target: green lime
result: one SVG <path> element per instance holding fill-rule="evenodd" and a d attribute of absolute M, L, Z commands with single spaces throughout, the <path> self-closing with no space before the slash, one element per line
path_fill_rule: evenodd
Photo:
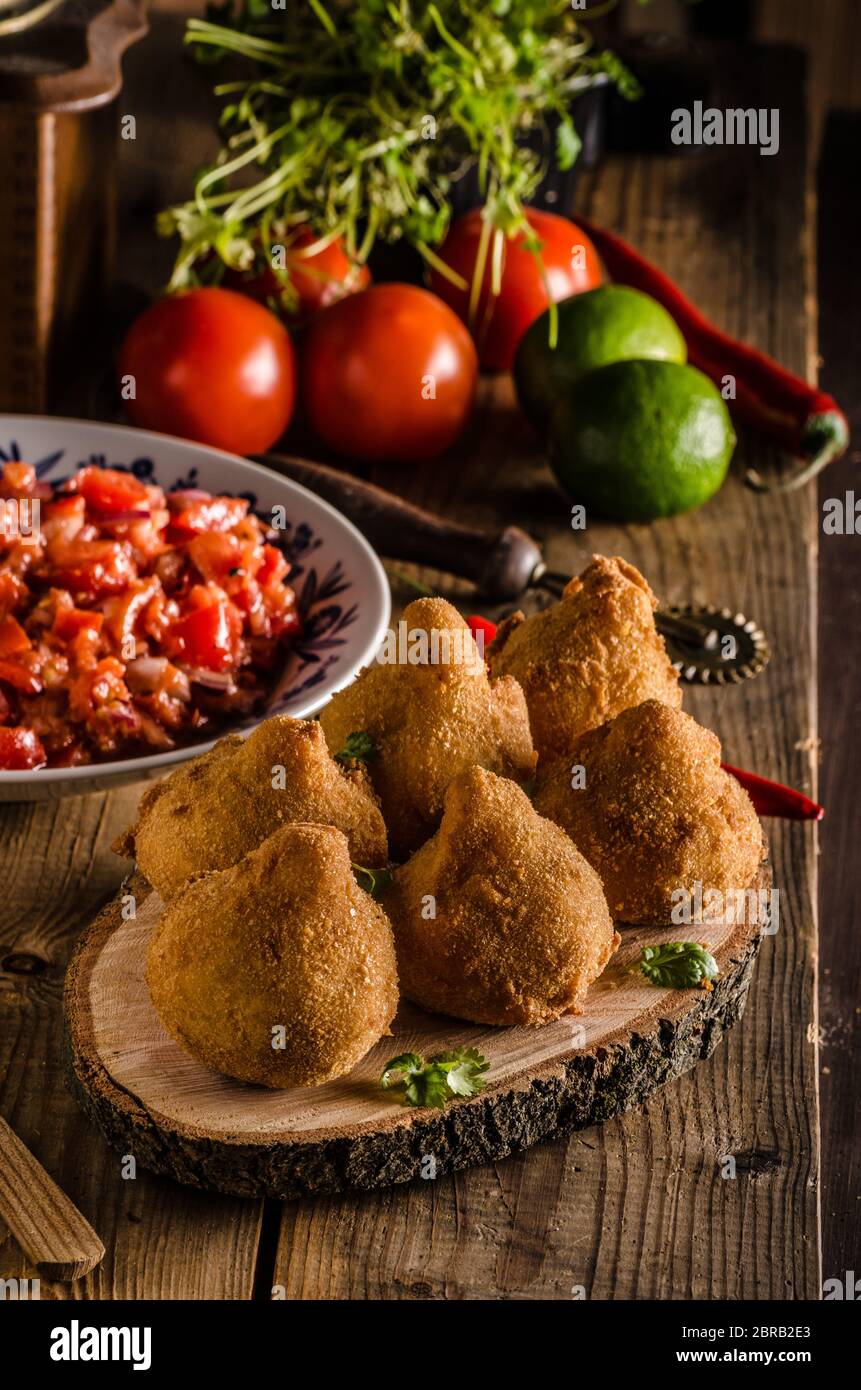
<path fill-rule="evenodd" d="M 680 363 L 686 362 L 686 343 L 671 315 L 656 301 L 640 291 L 620 285 L 609 284 L 568 298 L 558 304 L 558 340 L 555 349 L 549 345 L 549 311 L 545 311 L 530 327 L 520 342 L 514 364 L 514 380 L 522 410 L 537 428 L 546 430 L 551 409 L 570 384 L 588 371 L 622 360 L 662 360 Z"/>
<path fill-rule="evenodd" d="M 726 475 L 735 440 L 728 409 L 715 385 L 700 371 L 688 365 L 657 361 L 623 361 L 599 369 L 575 381 L 552 411 L 550 432 L 551 464 L 560 483 L 573 500 L 603 516 L 626 521 L 646 521 L 699 507 L 718 490 Z"/>

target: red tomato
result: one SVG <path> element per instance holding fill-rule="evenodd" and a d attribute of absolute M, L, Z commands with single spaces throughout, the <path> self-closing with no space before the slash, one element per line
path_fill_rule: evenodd
<path fill-rule="evenodd" d="M 93 512 L 113 513 L 118 512 L 150 512 L 149 494 L 143 484 L 136 479 L 134 474 L 121 472 L 120 468 L 81 468 L 72 481 L 75 491 L 79 493 Z"/>
<path fill-rule="evenodd" d="M 101 514 L 122 514 L 138 511 L 150 513 L 150 500 L 146 487 L 131 474 L 119 470 L 88 467 L 81 470 L 73 480 L 75 491 L 82 495 L 88 507 Z"/>
<path fill-rule="evenodd" d="M 247 515 L 249 504 L 245 499 L 213 496 L 193 497 L 182 494 L 169 494 L 168 501 L 170 508 L 170 532 L 180 540 L 186 540 L 195 535 L 207 532 L 228 532 Z"/>
<path fill-rule="evenodd" d="M 9 615 L 0 621 L 0 657 L 8 657 L 27 649 L 32 645 L 24 629 L 13 616 Z"/>
<path fill-rule="evenodd" d="M 396 283 L 379 285 L 345 299 L 318 315 L 307 328 L 300 363 L 302 399 L 313 429 L 328 446 L 345 455 L 368 460 L 422 460 L 432 458 L 450 446 L 462 430 L 473 404 L 477 373 L 476 351 L 467 330 L 441 299 L 418 287 Z"/>
<path fill-rule="evenodd" d="M 7 498 L 15 498 L 28 495 L 34 491 L 37 482 L 35 469 L 32 465 L 22 462 L 9 461 L 3 465 L 2 474 L 0 478 L 0 496 Z"/>
<path fill-rule="evenodd" d="M 99 595 L 116 592 L 126 588 L 137 576 L 135 565 L 126 548 L 119 542 L 107 540 L 74 541 L 57 540 L 51 543 L 48 556 L 52 565 L 52 582 L 77 594 Z"/>
<path fill-rule="evenodd" d="M 250 453 L 265 450 L 283 434 L 292 415 L 295 393 L 294 351 L 285 328 L 273 314 L 250 298 L 225 289 L 211 288 L 188 291 L 164 298 L 147 308 L 130 328 L 119 355 L 120 379 L 134 378 L 135 398 L 124 403 L 134 425 L 192 439 L 235 453 Z"/>
<path fill-rule="evenodd" d="M 286 273 L 290 285 L 286 287 L 272 267 L 266 263 L 247 272 L 228 270 L 224 277 L 225 286 L 243 293 L 264 304 L 271 300 L 283 305 L 287 313 L 298 318 L 310 316 L 347 295 L 364 289 L 369 285 L 371 277 L 367 267 L 351 261 L 345 250 L 343 240 L 339 237 L 311 255 L 302 254 L 305 249 L 321 239 L 309 226 L 303 225 L 294 232 L 285 246 Z"/>
<path fill-rule="evenodd" d="M 219 583 L 242 566 L 243 550 L 241 542 L 234 535 L 214 532 L 198 535 L 188 543 L 188 553 L 193 563 L 205 580 Z"/>
<path fill-rule="evenodd" d="M 529 209 L 526 215 L 535 237 L 540 243 L 542 269 L 534 252 L 528 249 L 529 238 L 523 231 L 505 241 L 500 295 L 491 296 L 491 268 L 489 255 L 482 286 L 474 329 L 483 368 L 510 370 L 521 336 L 548 305 L 599 285 L 603 278 L 599 257 L 590 239 L 571 221 L 555 214 Z M 442 260 L 471 285 L 483 222 L 480 208 L 460 217 L 451 228 L 439 253 Z M 470 292 L 458 288 L 436 270 L 431 272 L 432 289 L 467 322 Z"/>
<path fill-rule="evenodd" d="M 174 635 L 180 639 L 183 658 L 189 665 L 215 671 L 223 671 L 235 664 L 235 649 L 242 632 L 242 620 L 234 606 L 228 600 L 216 600 L 193 610 L 180 620 L 174 628 Z"/>
<path fill-rule="evenodd" d="M 19 575 L 7 570 L 0 572 L 0 613 L 5 613 L 19 606 L 28 595 L 28 590 L 25 582 Z"/>
<path fill-rule="evenodd" d="M 43 682 L 31 671 L 19 662 L 12 660 L 0 659 L 0 680 L 27 695 L 39 694 L 43 688 Z"/>
<path fill-rule="evenodd" d="M 4 770 L 28 770 L 46 766 L 47 758 L 40 740 L 33 730 L 23 727 L 14 728 L 0 727 L 0 767 Z"/>
<path fill-rule="evenodd" d="M 289 571 L 289 566 L 281 551 L 269 544 L 262 546 L 263 560 L 255 575 L 256 581 L 262 588 L 279 585 L 286 577 Z"/>
<path fill-rule="evenodd" d="M 81 631 L 91 630 L 98 634 L 101 630 L 104 622 L 104 613 L 70 607 L 58 609 L 53 625 L 52 630 L 61 641 L 73 641 Z"/>

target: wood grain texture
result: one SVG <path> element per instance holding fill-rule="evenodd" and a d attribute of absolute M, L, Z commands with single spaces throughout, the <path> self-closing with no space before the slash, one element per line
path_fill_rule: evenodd
<path fill-rule="evenodd" d="M 194 1060 L 167 1034 L 153 1006 L 145 981 L 146 950 L 164 904 L 139 873 L 130 878 L 81 939 L 67 973 L 64 998 L 70 1079 L 85 1110 L 119 1152 L 133 1151 L 143 1166 L 194 1187 L 245 1196 L 289 1197 L 387 1186 L 421 1177 L 431 1157 L 436 1175 L 508 1156 L 556 1134 L 580 1129 L 628 1109 L 709 1056 L 744 1011 L 771 880 L 770 870 L 763 864 L 750 887 L 757 909 L 697 929 L 717 961 L 719 977 L 710 991 L 659 989 L 636 971 L 642 949 L 678 936 L 674 928 L 626 928 L 617 952 L 576 1013 L 540 1027 L 492 1028 L 430 1014 L 403 999 L 388 1034 L 344 1077 L 317 1087 L 274 1090 L 232 1081 Z M 450 1104 L 444 1111 L 408 1108 L 379 1087 L 379 1078 L 393 1054 L 443 1055 L 459 1048 L 476 1048 L 490 1064 L 486 1088 L 477 1096 Z M 124 909 L 134 900 L 134 918 Z"/>
<path fill-rule="evenodd" d="M 61 996 L 64 970 L 76 936 L 122 881 L 128 866 L 110 851 L 112 840 L 133 818 L 143 786 L 47 804 L 0 807 L 0 852 L 4 889 L 0 907 L 0 1111 L 94 1226 L 107 1248 L 107 1257 L 91 1275 L 69 1287 L 42 1280 L 42 1298 L 171 1298 L 248 1299 L 253 1295 L 263 1204 L 194 1193 L 140 1171 L 134 1180 L 122 1178 L 119 1159 L 100 1138 L 67 1091 L 63 1077 Z M 191 79 L 182 53 L 182 14 L 159 13 L 147 41 L 131 47 L 125 55 L 122 113 L 136 115 L 136 140 L 118 141 L 120 222 L 116 273 L 154 292 L 163 285 L 171 251 L 152 232 L 155 209 L 186 191 L 192 172 L 213 152 L 214 136 L 207 123 L 210 100 L 206 78 Z M 62 406 L 69 415 L 88 414 L 91 381 L 70 374 Z M 33 1275 L 11 1236 L 0 1239 L 0 1278 Z M 193 12 L 194 0 L 184 0 L 172 10 Z"/>
<path fill-rule="evenodd" d="M 123 1178 L 121 1157 L 108 1149 L 65 1088 L 62 1061 L 62 981 L 70 949 L 94 908 L 116 889 L 128 869 L 110 850 L 110 843 L 133 816 L 140 789 L 132 787 L 108 794 L 0 808 L 0 853 L 4 888 L 0 909 L 0 1110 L 17 1134 L 86 1217 L 106 1245 L 107 1256 L 91 1274 L 70 1286 L 41 1280 L 41 1298 L 248 1298 L 252 1293 L 262 1205 L 185 1192 L 138 1169 L 135 1178 Z M 0 1240 L 0 1277 L 38 1277 L 6 1230 Z"/>
<path fill-rule="evenodd" d="M 90 1272 L 104 1256 L 104 1246 L 87 1221 L 4 1120 L 0 1117 L 0 1213 L 26 1256 L 43 1276 L 60 1281 L 70 1281 Z"/>
<path fill-rule="evenodd" d="M 820 910 L 823 923 L 820 1025 L 823 1150 L 829 1157 L 823 1173 L 823 1270 L 825 1277 L 842 1277 L 845 1270 L 858 1268 L 858 1252 L 861 1247 L 861 1108 L 858 1101 L 858 1049 L 861 1031 L 858 845 L 861 840 L 861 807 L 857 785 L 857 732 L 861 723 L 861 662 L 858 657 L 861 614 L 861 517 L 856 518 L 853 531 L 820 535 L 819 570 L 822 615 L 819 632 L 821 728 L 821 798 L 827 809 L 820 865 Z M 846 177 L 861 142 L 861 111 L 834 113 L 825 123 L 819 174 L 818 216 L 820 329 L 823 385 L 847 408 L 854 447 L 819 479 L 820 507 L 831 499 L 861 498 L 858 477 L 861 401 L 858 391 L 858 365 L 861 360 L 861 270 L 853 249 L 861 237 L 861 193 L 856 179 Z M 861 49 L 856 62 L 856 80 L 861 84 Z"/>
<path fill-rule="evenodd" d="M 2 101 L 34 112 L 86 112 L 108 103 L 121 89 L 121 58 L 126 49 L 145 34 L 147 0 L 106 0 L 99 4 L 90 2 L 71 13 L 68 8 L 51 14 L 37 28 L 4 39 L 2 55 Z"/>
<path fill-rule="evenodd" d="M 499 1165 L 367 1197 L 313 1200 L 285 1209 L 273 1281 L 295 1297 L 570 1298 L 575 1285 L 591 1298 L 814 1298 L 820 1290 L 816 1030 L 815 827 L 773 823 L 773 861 L 781 892 L 779 932 L 763 947 L 745 1020 L 707 1064 L 655 1097 L 641 1110 Z M 763 676 L 730 691 L 691 690 L 685 708 L 720 734 L 728 760 L 816 793 L 814 684 L 815 502 L 810 490 L 770 500 L 748 492 L 739 480 L 744 463 L 768 464 L 770 450 L 746 436 L 725 488 L 700 512 L 647 527 L 592 524 L 581 538 L 568 527 L 568 509 L 541 457 L 538 442 L 516 412 L 508 379 L 484 380 L 478 418 L 458 454 L 471 462 L 423 470 L 375 469 L 373 480 L 470 524 L 486 525 L 501 514 L 542 540 L 551 568 L 579 570 L 593 550 L 624 555 L 643 569 L 663 602 L 716 601 L 740 608 L 764 626 L 775 655 Z M 803 76 L 797 54 L 753 54 L 731 77 L 761 105 L 781 108 L 781 151 L 769 160 L 745 149 L 714 149 L 677 159 L 644 158 L 609 161 L 586 181 L 580 196 L 585 213 L 617 230 L 671 272 L 714 319 L 803 373 L 812 371 L 811 262 L 802 105 Z M 420 570 L 424 581 L 480 610 L 468 587 Z M 728 1156 L 735 1159 L 735 1178 L 722 1178 Z"/>
<path fill-rule="evenodd" d="M 757 0 L 750 8 L 751 31 L 754 38 L 763 42 L 793 44 L 803 49 L 808 59 L 807 105 L 810 119 L 810 147 L 815 159 L 821 148 L 828 110 L 858 110 L 861 105 L 861 10 L 855 0 L 816 0 L 815 5 L 806 0 Z"/>
<path fill-rule="evenodd" d="M 0 104 L 0 179 L 7 192 L 0 230 L 0 255 L 10 271 L 0 279 L 0 411 L 43 411 L 57 402 L 62 386 L 67 389 L 69 359 L 90 355 L 97 305 L 106 291 L 115 245 L 116 116 L 113 108 L 103 108 L 80 116 L 47 112 L 39 115 Z M 82 225 L 89 229 L 86 238 L 77 234 Z"/>
<path fill-rule="evenodd" d="M 781 900 L 781 931 L 763 945 L 745 1019 L 711 1059 L 635 1113 L 498 1164 L 385 1192 L 301 1201 L 284 1207 L 276 1257 L 258 1269 L 257 1291 L 279 1284 L 293 1297 L 496 1298 L 594 1297 L 814 1297 L 818 1290 L 814 827 L 774 824 L 769 831 Z M 145 1174 L 123 1183 L 114 1157 L 64 1092 L 60 1078 L 59 991 L 63 965 L 76 932 L 117 886 L 124 870 L 108 851 L 111 839 L 133 816 L 135 792 L 126 790 L 54 806 L 0 808 L 0 860 L 5 874 L 0 926 L 3 956 L 34 953 L 48 964 L 40 974 L 0 973 L 0 1110 L 96 1227 L 109 1251 L 98 1271 L 73 1289 L 74 1297 L 251 1297 L 261 1204 L 193 1193 Z M 731 691 L 692 691 L 686 707 L 721 734 L 729 760 L 815 792 L 812 644 L 816 531 L 809 493 L 769 502 L 743 491 L 735 476 L 704 511 L 650 528 L 593 526 L 579 539 L 568 530 L 566 506 L 540 457 L 538 442 L 518 417 L 507 381 L 484 381 L 476 423 L 452 465 L 376 471 L 375 480 L 470 525 L 516 522 L 549 542 L 551 564 L 578 569 L 594 548 L 624 554 L 643 567 L 664 602 L 709 598 L 740 605 L 766 628 L 775 656 L 761 679 Z M 753 55 L 747 65 L 745 104 L 781 105 L 781 152 L 773 158 L 713 149 L 675 160 L 613 161 L 583 184 L 583 205 L 664 265 L 715 319 L 801 370 L 810 368 L 813 323 L 800 75 L 790 55 Z M 129 50 L 126 61 L 127 108 L 138 116 L 138 139 L 121 147 L 121 273 L 151 292 L 162 284 L 171 249 L 152 240 L 151 213 L 187 190 L 189 174 L 210 155 L 205 84 L 174 64 L 181 28 L 175 17 L 158 14 L 150 40 Z M 427 572 L 426 579 L 473 611 L 482 605 L 468 587 Z M 0 1247 L 0 1275 L 26 1272 L 10 1239 Z M 767 452 L 745 439 L 741 457 L 762 464 Z M 736 1180 L 719 1177 L 725 1154 L 736 1157 Z M 402 605 L 414 595 L 394 579 Z"/>

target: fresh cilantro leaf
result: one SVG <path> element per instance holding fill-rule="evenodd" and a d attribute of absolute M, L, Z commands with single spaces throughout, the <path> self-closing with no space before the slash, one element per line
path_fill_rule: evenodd
<path fill-rule="evenodd" d="M 639 967 L 643 974 L 653 983 L 660 986 L 674 988 L 689 988 L 714 979 L 719 973 L 717 964 L 712 954 L 702 944 L 691 942 L 667 942 L 660 945 L 643 947 Z"/>
<path fill-rule="evenodd" d="M 489 1071 L 489 1064 L 480 1052 L 473 1048 L 460 1048 L 451 1053 L 435 1059 L 436 1063 L 447 1068 L 447 1078 L 449 1089 L 459 1096 L 470 1096 L 483 1089 L 485 1082 L 482 1073 Z"/>
<path fill-rule="evenodd" d="M 406 1097 L 409 1103 L 414 1106 L 443 1109 L 453 1094 L 449 1089 L 447 1071 L 429 1062 L 422 1073 L 413 1077 L 411 1085 L 407 1088 Z"/>
<path fill-rule="evenodd" d="M 380 1084 L 385 1089 L 404 1086 L 404 1102 L 415 1107 L 443 1108 L 452 1097 L 467 1097 L 475 1094 L 485 1086 L 483 1073 L 489 1070 L 489 1064 L 480 1052 L 473 1048 L 458 1048 L 448 1053 L 440 1054 L 426 1061 L 417 1054 L 404 1054 L 391 1060 L 384 1070 Z"/>
<path fill-rule="evenodd" d="M 424 1065 L 423 1059 L 420 1055 L 412 1053 L 404 1053 L 389 1060 L 385 1067 L 381 1077 L 380 1084 L 383 1089 L 388 1089 L 396 1085 L 401 1085 L 413 1074 L 421 1071 Z"/>
<path fill-rule="evenodd" d="M 379 898 L 385 888 L 391 885 L 393 878 L 392 870 L 386 869 L 372 869 L 352 862 L 352 867 L 359 879 L 363 888 L 375 899 Z"/>
<path fill-rule="evenodd" d="M 343 748 L 334 754 L 335 760 L 340 762 L 361 761 L 367 761 L 376 756 L 378 751 L 370 735 L 363 731 L 355 731 L 348 735 Z"/>

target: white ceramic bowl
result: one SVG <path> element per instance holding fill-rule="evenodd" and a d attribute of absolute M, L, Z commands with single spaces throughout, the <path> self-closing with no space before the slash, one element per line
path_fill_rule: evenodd
<path fill-rule="evenodd" d="M 126 469 L 166 490 L 197 486 L 212 493 L 246 496 L 255 510 L 268 513 L 273 506 L 284 505 L 289 523 L 283 545 L 294 566 L 293 581 L 304 622 L 302 636 L 291 649 L 263 712 L 228 727 L 231 731 L 247 732 L 268 715 L 284 712 L 300 719 L 316 712 L 372 658 L 380 644 L 390 616 L 390 591 L 382 565 L 362 534 L 335 509 L 298 484 L 270 470 L 221 451 L 172 437 L 120 426 L 49 417 L 0 415 L 0 463 L 19 459 L 35 465 L 40 479 L 54 484 L 90 464 Z M 0 802 L 47 800 L 150 778 L 207 749 L 229 729 L 224 725 L 212 740 L 165 752 L 78 767 L 16 772 L 0 771 Z"/>

